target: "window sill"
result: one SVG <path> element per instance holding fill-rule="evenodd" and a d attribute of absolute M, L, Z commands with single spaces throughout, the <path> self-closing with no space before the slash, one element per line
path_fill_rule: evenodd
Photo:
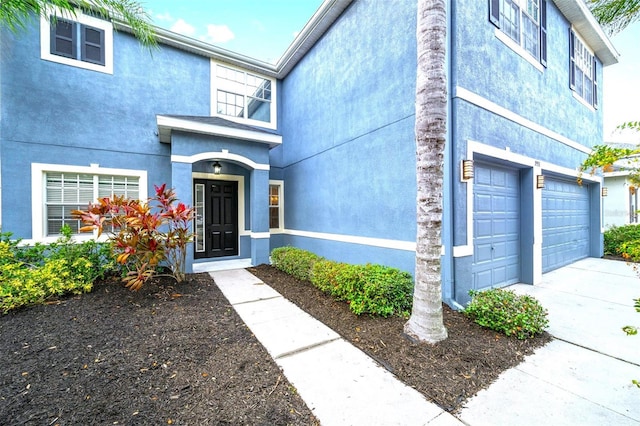
<path fill-rule="evenodd" d="M 528 62 L 533 66 L 540 72 L 544 72 L 544 66 L 519 45 L 513 41 L 510 37 L 497 28 L 495 28 L 494 33 L 497 38 L 508 47 Z"/>
<path fill-rule="evenodd" d="M 590 109 L 592 112 L 596 112 L 596 109 L 589 103 L 585 100 L 573 90 L 571 90 L 572 94 L 575 99 L 586 107 Z"/>

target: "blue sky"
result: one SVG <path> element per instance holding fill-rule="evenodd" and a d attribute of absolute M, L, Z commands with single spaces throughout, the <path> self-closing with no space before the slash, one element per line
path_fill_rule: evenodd
<path fill-rule="evenodd" d="M 268 62 L 275 63 L 322 3 L 321 0 L 141 0 L 142 5 L 149 13 L 155 25 L 243 54 Z"/>
<path fill-rule="evenodd" d="M 275 63 L 322 3 L 322 0 L 143 0 L 142 4 L 148 11 L 156 25 L 194 38 L 209 42 L 223 48 L 268 62 Z M 636 23 L 610 39 L 621 55 L 618 64 L 605 68 L 604 73 L 604 136 L 606 141 L 640 142 L 640 134 L 633 132 L 622 133 L 615 131 L 615 127 L 623 122 L 640 120 L 640 23 Z"/>
<path fill-rule="evenodd" d="M 610 39 L 620 54 L 619 63 L 605 68 L 604 73 L 604 133 L 605 141 L 631 142 L 640 143 L 640 134 L 636 132 L 628 132 L 622 133 L 614 129 L 617 125 L 630 121 L 640 121 L 640 21 L 628 27 L 617 35 Z"/>

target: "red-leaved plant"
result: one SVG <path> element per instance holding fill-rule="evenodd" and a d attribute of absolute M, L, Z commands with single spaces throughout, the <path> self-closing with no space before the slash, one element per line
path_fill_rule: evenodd
<path fill-rule="evenodd" d="M 174 189 L 168 189 L 164 185 L 154 186 L 156 195 L 146 201 L 127 199 L 121 196 L 104 197 L 95 204 L 90 204 L 87 210 L 75 210 L 71 213 L 86 225 L 81 228 L 81 233 L 97 229 L 99 237 L 104 231 L 108 233 L 114 255 L 117 262 L 126 268 L 127 272 L 123 279 L 127 287 L 133 290 L 139 290 L 150 277 L 156 274 L 157 266 L 164 261 L 171 270 L 171 275 L 179 282 L 184 281 L 187 244 L 191 242 L 193 235 L 189 229 L 193 216 L 193 209 L 178 201 Z"/>

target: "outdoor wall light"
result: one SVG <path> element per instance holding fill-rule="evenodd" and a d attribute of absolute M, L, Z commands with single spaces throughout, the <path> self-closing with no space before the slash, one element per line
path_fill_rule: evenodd
<path fill-rule="evenodd" d="M 602 187 L 601 190 L 601 196 L 604 197 L 608 196 L 608 187 Z"/>
<path fill-rule="evenodd" d="M 462 180 L 465 181 L 473 178 L 474 177 L 474 173 L 473 160 L 463 160 L 462 163 L 461 167 L 462 173 Z"/>
<path fill-rule="evenodd" d="M 221 172 L 222 167 L 220 163 L 217 161 L 216 161 L 212 164 L 214 174 L 219 175 Z"/>
<path fill-rule="evenodd" d="M 544 180 L 544 175 L 537 175 L 536 178 L 536 188 L 538 189 L 542 189 L 545 187 Z"/>

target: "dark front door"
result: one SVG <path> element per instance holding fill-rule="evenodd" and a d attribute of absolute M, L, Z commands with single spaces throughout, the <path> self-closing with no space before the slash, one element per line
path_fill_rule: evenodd
<path fill-rule="evenodd" d="M 196 258 L 231 256 L 238 255 L 238 215 L 237 182 L 233 181 L 204 180 L 199 179 L 194 182 L 197 188 L 204 189 L 204 219 L 202 225 L 204 229 L 204 251 L 196 252 Z"/>

